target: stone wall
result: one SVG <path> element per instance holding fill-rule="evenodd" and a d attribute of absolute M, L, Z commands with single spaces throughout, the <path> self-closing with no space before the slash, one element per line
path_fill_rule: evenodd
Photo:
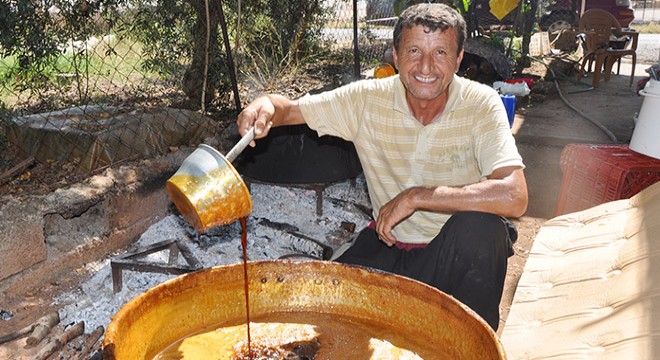
<path fill-rule="evenodd" d="M 135 166 L 126 166 L 108 170 L 85 181 L 65 189 L 59 189 L 47 195 L 4 199 L 0 203 L 0 293 L 15 295 L 38 288 L 90 262 L 102 259 L 127 246 L 150 226 L 168 214 L 171 202 L 165 190 L 165 182 L 172 175 L 189 152 L 182 151 L 152 160 L 146 160 Z"/>

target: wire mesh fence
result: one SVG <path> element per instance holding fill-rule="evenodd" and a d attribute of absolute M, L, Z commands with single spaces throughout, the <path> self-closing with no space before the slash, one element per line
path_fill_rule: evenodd
<path fill-rule="evenodd" d="M 393 0 L 51 0 L 0 0 L 0 194 L 36 191 L 45 192 L 114 165 L 164 154 L 178 147 L 203 142 L 215 145 L 241 107 L 263 92 L 278 92 L 294 98 L 313 91 L 337 86 L 365 76 L 381 61 L 390 45 L 395 16 Z M 504 29 L 513 26 L 520 11 L 514 9 L 502 19 L 496 19 L 488 9 L 488 0 L 474 0 L 473 19 L 482 28 L 489 28 L 489 21 Z M 554 0 L 525 0 L 523 8 L 528 10 L 538 4 L 538 17 Z"/>
<path fill-rule="evenodd" d="M 343 0 L 255 0 L 241 1 L 199 0 L 179 1 L 115 0 L 79 1 L 57 0 L 51 2 L 0 0 L 0 9 L 0 124 L 0 194 L 36 192 L 46 192 L 113 165 L 164 154 L 176 147 L 214 141 L 231 123 L 237 109 L 261 93 L 275 91 L 296 97 L 318 88 L 339 85 L 353 80 L 380 59 L 391 39 L 391 25 L 365 21 L 381 18 L 380 9 L 367 11 L 370 2 Z"/>
<path fill-rule="evenodd" d="M 656 23 L 660 22 L 660 2 L 656 0 L 635 0 L 631 2 L 635 13 L 635 19 L 632 24 L 639 23 Z"/>

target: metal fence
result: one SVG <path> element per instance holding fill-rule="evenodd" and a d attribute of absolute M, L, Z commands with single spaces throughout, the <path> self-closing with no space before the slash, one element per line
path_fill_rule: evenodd
<path fill-rule="evenodd" d="M 391 29 L 379 22 L 366 21 L 385 17 L 367 1 L 335 0 L 233 0 L 149 1 L 145 0 L 55 1 L 50 8 L 41 8 L 45 2 L 0 0 L 0 132 L 0 195 L 50 191 L 113 165 L 164 154 L 179 146 L 205 142 L 217 145 L 219 136 L 232 121 L 237 109 L 262 92 L 279 92 L 295 97 L 318 88 L 334 86 L 351 81 L 378 62 L 390 42 Z"/>
<path fill-rule="evenodd" d="M 635 19 L 632 23 L 656 23 L 660 22 L 660 2 L 656 0 L 632 0 L 633 8 L 635 11 Z"/>
<path fill-rule="evenodd" d="M 195 145 L 201 142 L 216 145 L 238 109 L 263 92 L 279 92 L 294 98 L 317 89 L 334 87 L 368 75 L 368 71 L 381 61 L 391 41 L 394 12 L 392 0 L 122 0 L 72 1 L 0 0 L 0 195 L 48 191 L 116 164 L 161 155 L 183 145 Z M 637 20 L 656 13 L 655 0 L 635 1 Z M 493 17 L 485 10 L 480 24 L 485 27 Z M 516 10 L 498 23 L 512 23 Z M 541 0 L 538 9 L 542 8 L 551 0 Z"/>

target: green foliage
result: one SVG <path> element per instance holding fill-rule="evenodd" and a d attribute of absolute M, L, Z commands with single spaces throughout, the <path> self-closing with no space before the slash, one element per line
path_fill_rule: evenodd
<path fill-rule="evenodd" d="M 100 33 L 100 19 L 108 9 L 118 7 L 118 0 L 106 0 L 75 2 L 64 0 L 43 1 L 13 0 L 0 0 L 0 22 L 2 29 L 0 33 L 0 56 L 4 59 L 0 72 L 4 87 L 9 86 L 23 88 L 39 89 L 51 83 L 57 74 L 60 60 L 65 49 L 76 42 L 83 42 L 91 36 Z M 80 51 L 66 55 L 71 59 L 76 74 L 80 77 L 87 77 L 87 53 Z"/>
<path fill-rule="evenodd" d="M 279 33 L 275 32 L 271 32 L 269 38 L 262 38 L 269 46 L 263 48 L 263 52 L 257 49 L 250 52 L 245 59 L 244 64 L 241 68 L 241 72 L 248 81 L 250 86 L 259 90 L 264 90 L 273 91 L 277 88 L 278 80 L 285 79 L 294 73 L 297 69 L 294 65 L 293 60 L 289 53 L 284 54 L 273 50 L 273 48 L 277 48 L 277 44 L 281 44 L 280 48 L 286 47 L 286 40 L 281 37 Z"/>
<path fill-rule="evenodd" d="M 459 13 L 464 14 L 469 11 L 470 0 L 407 0 L 394 0 L 393 5 L 394 15 L 399 16 L 402 11 L 411 6 L 421 3 L 443 3 L 451 6 L 455 8 Z"/>
<path fill-rule="evenodd" d="M 29 79 L 34 77 L 58 52 L 57 41 L 57 34 L 48 30 L 55 26 L 49 14 L 36 7 L 36 4 L 31 1 L 16 1 L 0 0 L 0 23 L 2 28 L 0 32 L 0 56 L 5 57 L 12 56 L 16 66 L 12 67 L 10 72 L 6 72 L 4 76 L 14 76 L 18 78 Z"/>
<path fill-rule="evenodd" d="M 505 39 L 509 38 L 501 35 L 495 35 L 493 36 L 482 36 L 481 41 L 497 48 L 503 52 L 506 50 Z"/>
<path fill-rule="evenodd" d="M 396 16 L 399 16 L 403 11 L 404 10 L 411 5 L 409 0 L 395 0 L 393 4 L 393 11 Z"/>
<path fill-rule="evenodd" d="M 523 13 L 531 12 L 532 8 L 531 4 L 527 1 L 523 0 L 522 2 L 521 0 L 521 7 L 522 5 L 521 12 Z"/>
<path fill-rule="evenodd" d="M 470 0 L 454 0 L 454 7 L 460 12 L 458 13 L 464 14 L 468 12 L 470 8 Z"/>
<path fill-rule="evenodd" d="M 280 59 L 289 58 L 289 61 L 298 61 L 319 48 L 320 31 L 330 15 L 322 6 L 323 0 L 252 0 L 243 3 L 244 8 L 243 13 L 251 15 L 242 17 L 243 28 L 240 33 L 242 46 L 241 51 L 247 53 L 257 52 Z"/>
<path fill-rule="evenodd" d="M 488 36 L 483 36 L 479 38 L 481 42 L 485 43 L 494 47 L 498 49 L 509 58 L 515 62 L 521 55 L 522 51 L 522 47 L 523 37 L 515 36 L 512 32 L 508 34 L 495 34 Z"/>
<path fill-rule="evenodd" d="M 143 53 L 144 57 L 142 65 L 146 69 L 167 76 L 180 77 L 185 69 L 185 64 L 190 62 L 193 52 L 195 34 L 193 28 L 195 15 L 192 8 L 185 3 L 177 0 L 160 0 L 156 2 L 146 1 L 131 1 L 131 10 L 124 14 L 125 19 L 117 29 L 121 38 L 129 38 L 143 44 Z"/>
<path fill-rule="evenodd" d="M 522 55 L 523 37 L 519 36 L 514 37 L 509 37 L 506 43 L 507 48 L 505 54 L 516 63 Z"/>
<path fill-rule="evenodd" d="M 240 47 L 239 52 L 243 61 L 243 74 L 255 85 L 265 89 L 272 88 L 277 80 L 293 74 L 297 71 L 303 63 L 310 61 L 321 53 L 321 29 L 331 14 L 322 6 L 323 0 L 255 0 L 243 2 L 243 13 L 251 15 L 242 17 L 242 28 L 240 32 Z"/>
<path fill-rule="evenodd" d="M 116 81 L 131 81 L 155 73 L 162 79 L 178 84 L 192 79 L 191 87 L 195 88 L 200 77 L 206 74 L 210 90 L 228 90 L 230 77 L 221 30 L 218 24 L 217 2 L 213 0 L 69 0 L 0 0 L 0 98 L 7 103 L 15 104 L 18 97 L 43 94 L 51 89 L 72 85 L 80 101 L 86 101 L 99 78 L 105 84 Z M 232 44 L 240 42 L 240 47 L 233 50 L 238 59 L 244 59 L 247 65 L 261 70 L 261 76 L 277 75 L 290 67 L 294 68 L 321 53 L 320 32 L 325 21 L 332 15 L 323 6 L 323 0 L 226 0 L 224 9 Z M 207 72 L 205 66 L 206 15 L 204 9 L 208 3 L 213 27 Z M 97 48 L 88 46 L 90 39 L 102 37 L 110 33 L 117 38 L 113 43 L 103 42 Z M 241 29 L 239 34 L 237 7 L 238 1 L 242 1 Z M 111 74 L 112 80 L 102 77 Z M 30 95 L 21 92 L 29 91 Z"/>
<path fill-rule="evenodd" d="M 7 133 L 9 126 L 10 119 L 12 118 L 12 114 L 6 106 L 4 102 L 0 101 L 0 149 L 9 149 L 9 141 L 7 137 Z M 0 156 L 0 168 L 5 167 L 11 165 L 11 159 Z"/>

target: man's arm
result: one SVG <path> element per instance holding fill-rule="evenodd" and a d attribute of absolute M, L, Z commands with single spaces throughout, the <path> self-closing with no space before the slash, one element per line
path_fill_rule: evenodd
<path fill-rule="evenodd" d="M 287 125 L 295 125 L 304 124 L 305 120 L 303 116 L 297 101 L 289 99 L 283 96 L 271 94 L 257 98 L 246 107 L 239 115 L 237 119 L 238 130 L 241 136 L 248 132 L 251 127 L 255 126 L 255 139 L 264 138 L 268 133 L 271 127 Z M 250 146 L 255 146 L 253 141 Z"/>
<path fill-rule="evenodd" d="M 518 217 L 523 215 L 527 208 L 528 200 L 527 186 L 522 168 L 516 167 L 506 167 L 495 170 L 485 181 L 461 187 L 450 187 L 446 186 L 432 187 L 413 187 L 402 192 L 382 207 L 376 220 L 376 230 L 381 240 L 391 246 L 397 241 L 391 232 L 398 223 L 412 215 L 415 211 L 422 210 L 450 214 L 461 211 L 479 211 L 491 213 L 506 217 Z"/>

